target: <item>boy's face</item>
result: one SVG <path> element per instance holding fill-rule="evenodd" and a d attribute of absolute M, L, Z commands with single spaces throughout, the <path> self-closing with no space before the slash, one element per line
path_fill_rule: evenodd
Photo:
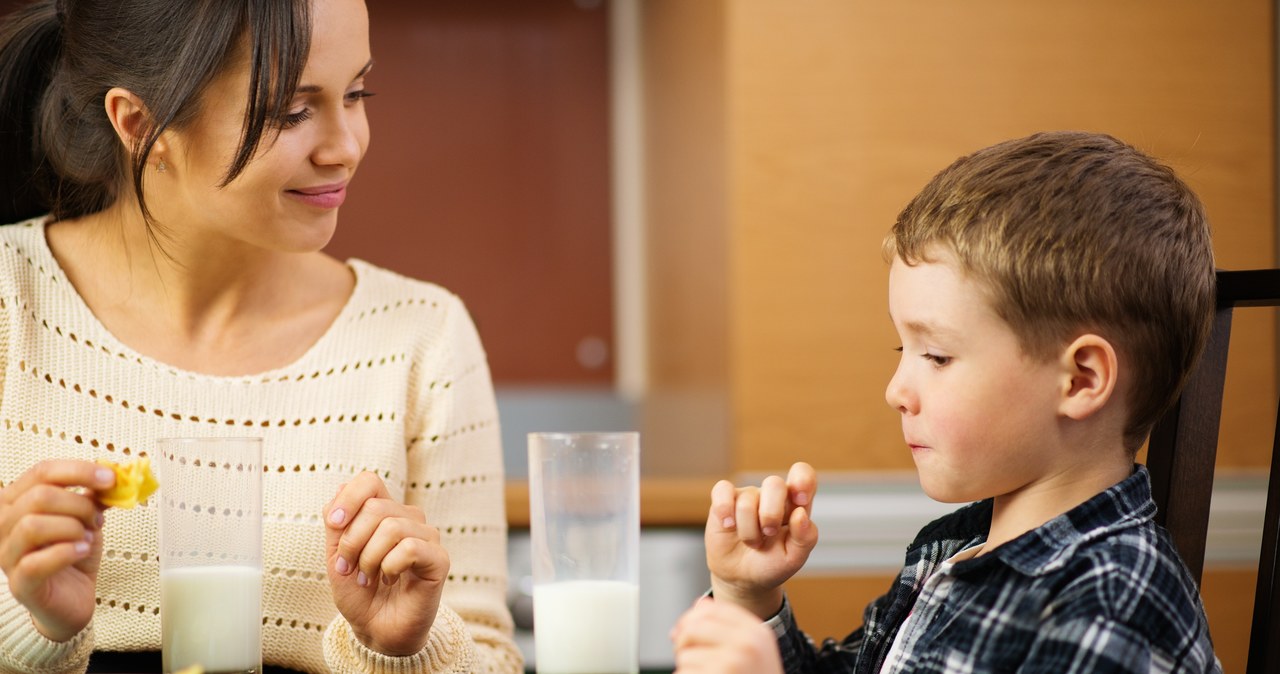
<path fill-rule="evenodd" d="M 911 266 L 896 258 L 890 269 L 889 288 L 890 315 L 901 340 L 902 357 L 886 391 L 886 402 L 901 413 L 904 437 L 912 453 L 924 491 L 938 502 L 966 502 L 1015 493 L 1053 476 L 1064 453 L 1057 450 L 1058 402 L 1064 381 L 1056 361 L 1032 359 L 1024 355 L 1014 331 L 995 312 L 981 283 L 962 274 L 951 253 L 935 248 L 928 253 L 933 262 L 921 262 Z"/>

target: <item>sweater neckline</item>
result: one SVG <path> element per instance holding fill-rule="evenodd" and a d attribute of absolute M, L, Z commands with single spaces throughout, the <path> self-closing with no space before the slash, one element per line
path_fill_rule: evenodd
<path fill-rule="evenodd" d="M 73 308 L 94 331 L 109 341 L 111 351 L 130 361 L 188 379 L 215 382 L 242 382 L 247 383 L 272 380 L 284 377 L 295 370 L 304 369 L 307 363 L 333 340 L 339 326 L 349 321 L 365 289 L 368 263 L 355 258 L 349 258 L 344 263 L 352 272 L 355 278 L 354 286 L 339 312 L 321 335 L 295 360 L 270 370 L 240 375 L 217 375 L 180 368 L 142 353 L 126 344 L 102 323 L 70 281 L 48 244 L 46 232 L 49 216 L 32 220 L 34 251 L 43 261 L 43 265 L 48 274 L 61 285 Z"/>

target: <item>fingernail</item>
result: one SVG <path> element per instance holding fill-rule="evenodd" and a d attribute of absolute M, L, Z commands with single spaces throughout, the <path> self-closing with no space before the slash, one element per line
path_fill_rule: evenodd
<path fill-rule="evenodd" d="M 103 512 L 98 512 L 95 516 L 95 521 L 97 528 L 101 529 L 105 522 L 105 518 Z"/>
<path fill-rule="evenodd" d="M 366 575 L 363 571 L 359 571 L 357 575 L 357 584 L 363 587 L 368 584 L 368 579 Z"/>
<path fill-rule="evenodd" d="M 730 517 L 725 517 L 722 522 L 722 526 L 726 529 L 732 529 L 735 524 L 734 518 Z"/>
<path fill-rule="evenodd" d="M 84 536 L 85 541 L 89 543 L 93 542 L 95 536 L 93 531 L 85 531 Z"/>
<path fill-rule="evenodd" d="M 88 553 L 90 549 L 90 545 L 86 542 L 78 542 L 74 544 L 74 551 L 79 555 L 84 555 Z"/>
<path fill-rule="evenodd" d="M 335 568 L 337 572 L 341 575 L 345 575 L 349 573 L 350 569 L 350 565 L 345 558 L 339 557 L 335 563 Z"/>
<path fill-rule="evenodd" d="M 778 529 L 775 527 L 765 527 L 762 531 L 763 535 L 767 537 L 773 536 L 777 533 Z"/>
<path fill-rule="evenodd" d="M 329 516 L 329 522 L 335 525 L 341 525 L 343 522 L 346 514 L 342 508 L 337 508 L 332 511 Z"/>
<path fill-rule="evenodd" d="M 98 486 L 105 487 L 110 487 L 114 482 L 114 472 L 107 468 L 100 468 L 95 471 L 95 479 Z"/>
<path fill-rule="evenodd" d="M 804 492 L 799 492 L 793 499 L 795 504 L 803 506 L 807 504 L 809 499 L 808 494 Z"/>

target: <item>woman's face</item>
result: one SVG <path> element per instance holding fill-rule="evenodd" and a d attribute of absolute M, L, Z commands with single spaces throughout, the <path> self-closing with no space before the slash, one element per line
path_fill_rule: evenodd
<path fill-rule="evenodd" d="M 363 0 L 326 0 L 312 3 L 312 35 L 309 56 L 292 103 L 276 137 L 268 129 L 254 158 L 237 178 L 224 187 L 219 187 L 240 143 L 249 81 L 247 54 L 213 80 L 201 97 L 201 111 L 190 124 L 163 134 L 166 172 L 148 175 L 148 205 L 167 230 L 205 247 L 222 242 L 284 252 L 316 251 L 328 243 L 336 225 L 337 213 L 346 196 L 346 187 L 368 147 L 369 130 L 363 102 L 365 77 L 371 65 L 367 12 Z"/>

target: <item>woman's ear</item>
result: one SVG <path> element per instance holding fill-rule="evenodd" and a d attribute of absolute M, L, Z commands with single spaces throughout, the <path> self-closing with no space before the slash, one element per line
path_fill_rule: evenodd
<path fill-rule="evenodd" d="M 131 156 L 135 149 L 144 139 L 150 128 L 150 115 L 140 98 L 126 89 L 119 87 L 113 87 L 104 96 L 104 106 L 107 117 L 121 142 Z M 163 138 L 158 138 L 151 153 L 161 159 L 165 150 Z"/>
<path fill-rule="evenodd" d="M 1118 383 L 1118 360 L 1116 350 L 1109 341 L 1098 335 L 1090 333 L 1079 336 L 1063 350 L 1061 357 L 1064 378 L 1064 382 L 1059 411 L 1062 415 L 1075 420 L 1085 419 L 1105 407 L 1114 394 Z"/>

